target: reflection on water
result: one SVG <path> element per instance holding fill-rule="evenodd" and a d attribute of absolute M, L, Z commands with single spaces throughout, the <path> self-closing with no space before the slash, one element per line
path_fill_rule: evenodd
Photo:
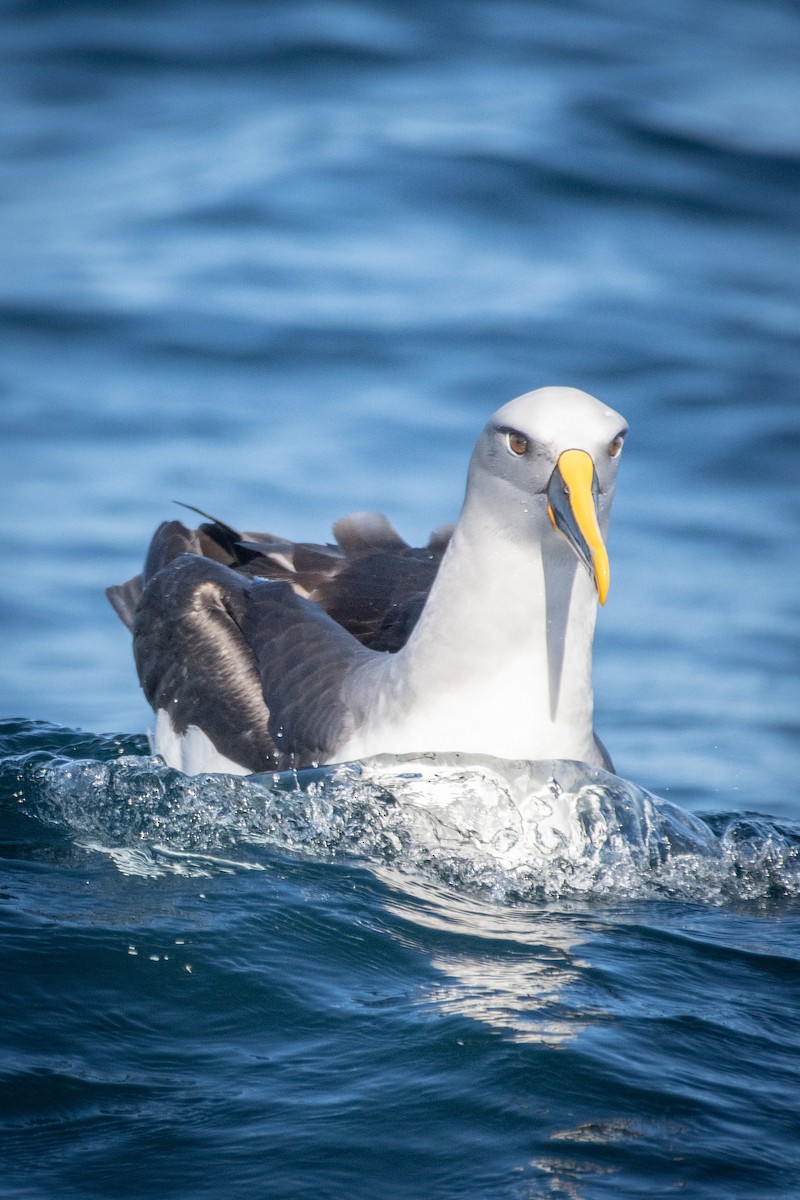
<path fill-rule="evenodd" d="M 410 926 L 410 937 L 417 926 L 444 935 L 431 941 L 430 962 L 442 978 L 429 992 L 429 999 L 444 1013 L 459 1014 L 483 1022 L 515 1040 L 544 1043 L 553 1046 L 576 1035 L 584 1028 L 589 1016 L 567 994 L 589 964 L 575 954 L 581 943 L 581 922 L 548 910 L 506 908 L 472 897 L 468 898 L 389 867 L 376 867 L 376 874 L 392 888 L 383 906 Z"/>

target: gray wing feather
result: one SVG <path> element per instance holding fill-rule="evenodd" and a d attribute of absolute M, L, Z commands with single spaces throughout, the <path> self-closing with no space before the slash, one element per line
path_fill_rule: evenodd
<path fill-rule="evenodd" d="M 105 590 L 105 594 L 121 621 L 129 630 L 133 629 L 135 612 L 143 592 L 143 575 L 138 575 L 122 584 L 109 586 Z"/>
<path fill-rule="evenodd" d="M 364 511 L 353 513 L 336 521 L 333 526 L 334 535 L 339 545 L 348 556 L 377 551 L 397 551 L 408 549 L 408 545 L 382 513 Z"/>
<path fill-rule="evenodd" d="M 265 700 L 270 710 L 269 726 L 271 737 L 281 753 L 282 766 L 299 768 L 330 760 L 354 727 L 354 714 L 342 701 L 342 688 L 347 676 L 355 666 L 374 655 L 316 605 L 296 595 L 288 583 L 257 580 L 251 586 L 243 632 L 253 651 Z"/>
<path fill-rule="evenodd" d="M 604 744 L 595 732 L 594 734 L 594 740 L 603 760 L 603 768 L 614 774 L 615 770 L 610 754 Z"/>

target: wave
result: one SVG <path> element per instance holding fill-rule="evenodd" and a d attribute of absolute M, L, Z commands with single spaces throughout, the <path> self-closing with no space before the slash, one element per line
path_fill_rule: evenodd
<path fill-rule="evenodd" d="M 87 849 L 107 854 L 123 872 L 147 875 L 263 869 L 265 850 L 323 858 L 345 858 L 391 866 L 505 903 L 576 897 L 602 897 L 615 900 L 660 897 L 714 904 L 779 901 L 800 895 L 800 831 L 757 814 L 717 813 L 703 819 L 611 773 L 571 761 L 514 762 L 463 754 L 388 755 L 336 767 L 244 777 L 213 775 L 188 777 L 141 753 L 143 738 L 80 734 L 41 723 L 0 723 L 0 794 L 4 805 L 60 832 Z"/>

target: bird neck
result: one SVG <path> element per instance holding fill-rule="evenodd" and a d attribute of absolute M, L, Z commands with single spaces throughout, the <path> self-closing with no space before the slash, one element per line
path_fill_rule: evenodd
<path fill-rule="evenodd" d="M 540 542 L 519 541 L 464 510 L 418 623 L 401 655 L 410 706 L 434 696 L 437 712 L 430 719 L 442 723 L 442 713 L 451 709 L 454 723 L 463 728 L 464 748 L 507 757 L 570 758 L 600 762 L 593 734 L 592 644 L 596 615 L 595 589 L 565 541 L 546 528 Z M 441 680 L 447 680 L 446 694 L 442 693 Z"/>

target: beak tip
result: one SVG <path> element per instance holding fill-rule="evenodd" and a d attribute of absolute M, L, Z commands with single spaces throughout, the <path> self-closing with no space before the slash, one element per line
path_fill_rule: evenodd
<path fill-rule="evenodd" d="M 610 581 L 610 574 L 607 556 L 604 552 L 602 555 L 596 553 L 594 562 L 595 572 L 595 584 L 597 592 L 599 604 L 603 607 L 605 605 L 609 589 Z"/>

